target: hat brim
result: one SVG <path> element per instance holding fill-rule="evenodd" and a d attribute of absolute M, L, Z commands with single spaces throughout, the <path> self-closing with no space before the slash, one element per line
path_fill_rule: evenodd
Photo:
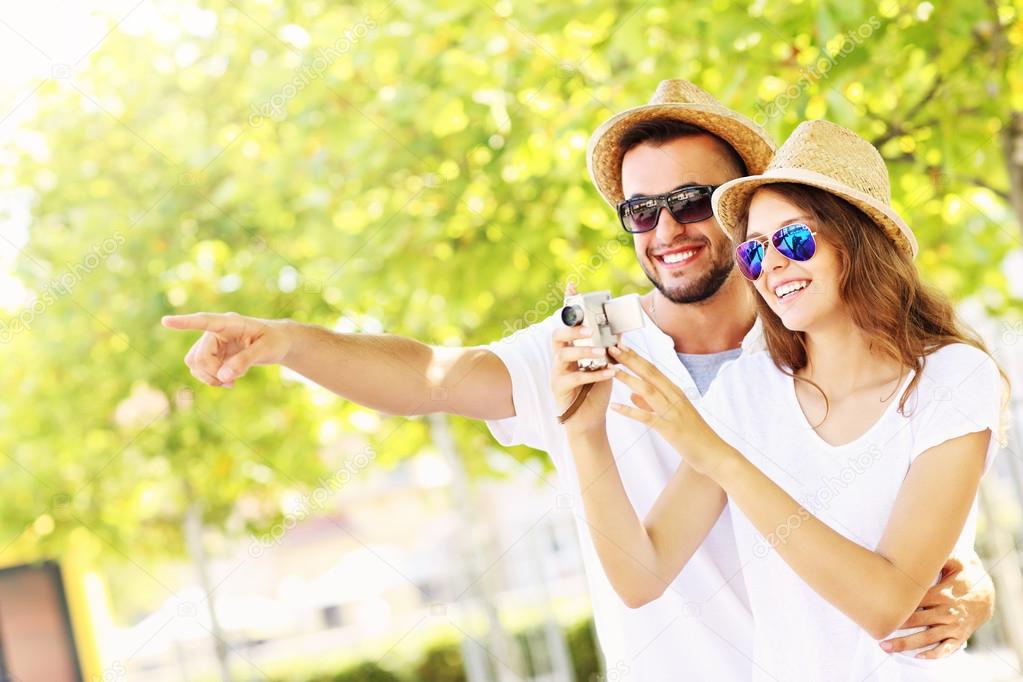
<path fill-rule="evenodd" d="M 775 144 L 766 131 L 751 120 L 720 105 L 685 103 L 666 103 L 640 106 L 620 113 L 608 119 L 592 134 L 587 151 L 587 164 L 592 180 L 607 203 L 614 207 L 624 199 L 621 187 L 621 166 L 624 153 L 620 143 L 624 134 L 638 122 L 650 120 L 673 120 L 693 125 L 719 137 L 731 146 L 743 160 L 750 174 L 763 173 L 775 152 Z"/>
<path fill-rule="evenodd" d="M 915 258 L 918 251 L 918 245 L 914 235 L 902 218 L 889 206 L 864 193 L 822 174 L 802 169 L 782 169 L 771 169 L 761 175 L 750 176 L 729 181 L 718 188 L 712 196 L 712 207 L 719 226 L 731 238 L 740 214 L 745 211 L 754 192 L 758 189 L 771 184 L 789 183 L 810 186 L 826 191 L 843 199 L 862 211 L 899 247 Z"/>

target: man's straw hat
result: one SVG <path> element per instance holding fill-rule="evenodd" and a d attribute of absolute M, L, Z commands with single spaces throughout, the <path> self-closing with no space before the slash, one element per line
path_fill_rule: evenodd
<path fill-rule="evenodd" d="M 751 120 L 727 108 L 705 91 L 685 80 L 665 80 L 660 83 L 648 104 L 628 110 L 611 117 L 600 126 L 590 139 L 587 151 L 587 162 L 591 177 L 602 197 L 612 206 L 623 200 L 621 181 L 622 150 L 620 144 L 623 135 L 635 124 L 642 121 L 666 119 L 680 121 L 705 130 L 719 137 L 732 146 L 745 163 L 749 173 L 761 173 L 771 159 L 775 146 L 767 132 Z"/>
<path fill-rule="evenodd" d="M 732 180 L 717 189 L 712 196 L 713 211 L 720 225 L 730 237 L 740 214 L 745 211 L 755 190 L 768 184 L 793 183 L 819 188 L 845 200 L 862 211 L 877 224 L 896 245 L 914 257 L 918 249 L 917 242 L 910 228 L 891 207 L 889 175 L 883 158 L 871 144 L 851 131 L 828 121 L 814 120 L 801 123 L 777 152 L 767 169 L 762 174 Z"/>

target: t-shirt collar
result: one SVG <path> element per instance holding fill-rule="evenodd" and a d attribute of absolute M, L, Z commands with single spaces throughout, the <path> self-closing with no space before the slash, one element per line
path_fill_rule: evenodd
<path fill-rule="evenodd" d="M 659 328 L 644 309 L 643 312 L 645 323 L 650 332 L 648 336 L 657 347 L 659 352 L 675 355 L 674 341 L 672 337 Z M 756 315 L 754 323 L 741 342 L 741 349 L 744 354 L 766 350 L 761 319 Z"/>

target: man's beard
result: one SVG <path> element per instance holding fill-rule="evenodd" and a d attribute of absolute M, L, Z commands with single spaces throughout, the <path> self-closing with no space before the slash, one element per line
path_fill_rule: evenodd
<path fill-rule="evenodd" d="M 645 263 L 641 263 L 642 268 L 650 281 L 660 292 L 664 297 L 676 304 L 693 304 L 702 302 L 712 297 L 721 288 L 728 278 L 734 267 L 734 262 L 730 258 L 720 262 L 714 262 L 709 271 L 704 273 L 695 281 L 690 281 L 683 285 L 677 285 L 670 289 L 658 279 L 655 273 L 647 270 Z M 711 245 L 707 244 L 705 248 L 711 251 Z M 648 257 L 652 263 L 656 262 L 653 257 Z"/>

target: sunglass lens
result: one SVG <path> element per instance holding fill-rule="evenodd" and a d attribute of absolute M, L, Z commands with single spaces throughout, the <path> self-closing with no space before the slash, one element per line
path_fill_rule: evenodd
<path fill-rule="evenodd" d="M 629 231 L 636 232 L 642 232 L 652 230 L 656 225 L 660 207 L 655 205 L 635 208 L 626 207 L 624 221 Z"/>
<path fill-rule="evenodd" d="M 684 224 L 698 222 L 708 219 L 712 214 L 711 198 L 709 193 L 701 193 L 694 196 L 689 193 L 668 201 L 668 207 L 672 215 L 677 222 Z"/>
<path fill-rule="evenodd" d="M 792 260 L 803 262 L 812 258 L 815 252 L 815 240 L 808 226 L 798 224 L 784 227 L 772 235 L 772 242 L 781 254 Z"/>
<path fill-rule="evenodd" d="M 765 251 L 763 246 L 759 241 L 752 240 L 739 244 L 736 248 L 736 262 L 743 276 L 750 280 L 755 280 L 761 275 L 762 269 L 762 263 Z"/>

